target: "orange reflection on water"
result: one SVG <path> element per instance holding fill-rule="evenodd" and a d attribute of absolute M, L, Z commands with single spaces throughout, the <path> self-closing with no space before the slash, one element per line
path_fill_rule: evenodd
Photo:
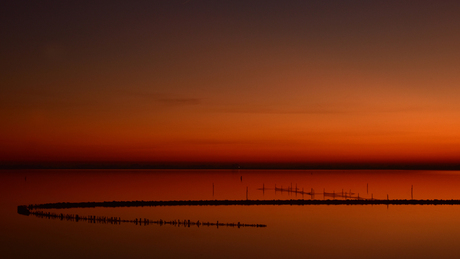
<path fill-rule="evenodd" d="M 322 192 L 341 194 L 343 192 L 351 192 L 363 198 L 387 199 L 387 194 L 390 199 L 410 199 L 413 186 L 413 199 L 460 199 L 460 192 L 457 188 L 460 183 L 460 173 L 453 171 L 427 171 L 343 170 L 207 170 L 47 170 L 18 170 L 3 174 L 2 191 L 7 198 L 13 193 L 18 193 L 12 199 L 22 204 L 56 202 L 112 201 L 149 200 L 199 200 L 222 199 L 246 199 L 246 187 L 249 199 L 311 199 L 310 195 L 291 192 L 275 192 L 274 188 L 296 188 L 300 191 L 309 192 L 313 189 L 316 199 L 323 199 Z"/>
<path fill-rule="evenodd" d="M 251 228 L 181 227 L 152 225 L 139 227 L 132 224 L 90 224 L 22 216 L 16 213 L 16 205 L 35 203 L 132 200 L 246 199 L 246 187 L 249 199 L 310 199 L 310 196 L 272 190 L 274 186 L 286 188 L 290 187 L 307 190 L 315 189 L 315 199 L 323 199 L 321 191 L 340 193 L 342 189 L 358 194 L 363 198 L 386 199 L 387 193 L 391 199 L 410 199 L 412 184 L 415 199 L 459 199 L 460 192 L 456 190 L 460 182 L 460 173 L 444 171 L 328 171 L 250 170 L 56 170 L 31 171 L 3 171 L 0 175 L 1 211 L 5 218 L 0 224 L 3 233 L 7 233 L 9 238 L 5 243 L 23 257 L 54 251 L 71 257 L 70 250 L 78 257 L 111 254 L 119 258 L 132 256 L 143 257 L 154 255 L 160 257 L 195 257 L 214 258 L 223 254 L 233 257 L 261 256 L 271 258 L 283 256 L 300 257 L 307 255 L 317 258 L 352 257 L 356 258 L 383 257 L 399 257 L 402 253 L 411 257 L 428 258 L 434 256 L 448 257 L 457 251 L 457 244 L 453 241 L 460 238 L 459 206 L 382 205 L 350 206 L 193 206 L 69 209 L 49 210 L 58 213 L 120 217 L 124 219 L 147 218 L 153 220 L 181 220 L 259 224 L 266 224 L 267 228 Z"/>

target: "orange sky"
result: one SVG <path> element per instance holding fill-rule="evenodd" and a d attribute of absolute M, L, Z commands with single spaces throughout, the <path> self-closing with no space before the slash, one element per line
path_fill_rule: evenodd
<path fill-rule="evenodd" d="M 222 1 L 157 1 L 153 3 L 135 3 L 116 1 L 107 4 L 87 2 L 67 3 L 1 4 L 2 47 L 0 90 L 0 162 L 58 161 L 228 162 L 369 163 L 431 162 L 436 163 L 460 163 L 460 74 L 460 37 L 458 33 L 460 5 L 457 1 L 304 1 Z"/>

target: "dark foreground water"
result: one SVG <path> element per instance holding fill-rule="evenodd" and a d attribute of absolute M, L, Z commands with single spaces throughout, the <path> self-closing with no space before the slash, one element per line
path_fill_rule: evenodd
<path fill-rule="evenodd" d="M 80 208 L 40 210 L 45 213 L 116 218 L 126 221 L 121 223 L 100 222 L 49 217 L 24 216 L 17 213 L 17 205 L 23 205 L 60 202 L 168 200 L 195 200 L 296 199 L 370 199 L 460 199 L 460 172 L 435 171 L 328 171 L 178 170 L 17 170 L 0 172 L 0 258 L 309 258 L 458 258 L 460 254 L 460 205 L 315 205 L 293 206 L 288 205 L 234 206 L 179 206 L 100 208 Z M 182 222 L 190 220 L 191 224 L 139 224 L 128 222 L 139 218 L 154 221 Z M 242 224 L 263 224 L 267 227 L 237 227 L 238 221 Z M 210 225 L 192 224 L 197 221 L 210 223 Z M 216 222 L 233 225 L 216 227 Z"/>

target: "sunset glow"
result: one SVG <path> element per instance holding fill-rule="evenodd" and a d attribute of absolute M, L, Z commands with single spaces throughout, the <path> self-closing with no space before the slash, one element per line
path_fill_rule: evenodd
<path fill-rule="evenodd" d="M 188 162 L 211 163 L 297 163 L 301 164 L 354 163 L 402 164 L 407 163 L 460 164 L 460 95 L 459 2 L 452 1 L 289 1 L 191 1 L 152 1 L 135 3 L 116 1 L 106 4 L 90 2 L 60 3 L 52 5 L 10 3 L 1 8 L 2 46 L 0 89 L 0 159 L 1 164 L 37 162 L 115 162 L 176 163 Z"/>

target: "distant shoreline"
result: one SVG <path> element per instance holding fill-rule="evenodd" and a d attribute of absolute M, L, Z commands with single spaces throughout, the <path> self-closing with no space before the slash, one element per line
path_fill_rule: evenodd
<path fill-rule="evenodd" d="M 285 162 L 279 163 L 258 163 L 254 162 L 240 163 L 234 163 L 182 162 L 175 163 L 165 162 L 164 163 L 158 162 L 0 162 L 0 170 L 43 169 L 153 169 L 207 169 L 214 170 L 218 169 L 241 170 L 247 169 L 254 170 L 346 170 L 460 170 L 460 163 L 368 163 L 289 163 Z"/>

